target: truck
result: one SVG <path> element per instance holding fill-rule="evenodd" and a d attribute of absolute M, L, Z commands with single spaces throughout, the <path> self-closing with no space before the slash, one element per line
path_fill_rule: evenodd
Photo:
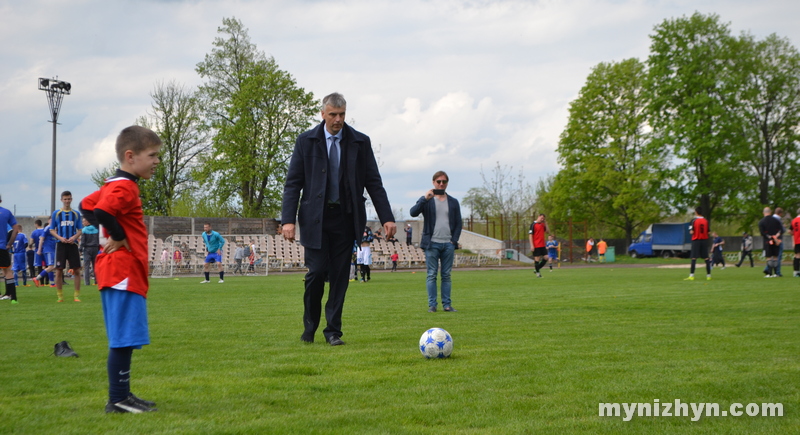
<path fill-rule="evenodd" d="M 691 248 L 691 235 L 689 231 L 690 223 L 654 223 L 641 233 L 637 240 L 632 243 L 628 249 L 628 254 L 633 258 L 657 256 L 665 258 L 676 256 L 684 256 L 689 255 Z"/>

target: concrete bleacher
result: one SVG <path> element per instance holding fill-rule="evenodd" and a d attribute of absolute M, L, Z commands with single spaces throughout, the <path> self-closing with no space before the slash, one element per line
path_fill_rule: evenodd
<path fill-rule="evenodd" d="M 163 240 L 150 234 L 148 241 L 149 260 L 153 274 L 199 273 L 202 269 L 206 255 L 206 251 L 201 235 L 178 235 L 170 236 Z M 222 235 L 226 242 L 221 253 L 222 261 L 228 271 L 233 270 L 235 265 L 234 256 L 236 249 L 239 245 L 247 244 L 252 240 L 255 247 L 256 259 L 263 270 L 268 264 L 271 269 L 295 269 L 304 267 L 304 247 L 298 242 L 289 242 L 279 235 Z M 398 263 L 400 267 L 418 267 L 425 264 L 425 255 L 423 250 L 412 245 L 407 245 L 403 242 L 388 242 L 382 239 L 375 239 L 371 244 L 373 256 L 373 267 L 382 268 L 391 268 L 391 254 L 397 250 L 399 258 Z M 176 249 L 180 250 L 183 257 L 178 265 L 173 260 L 173 254 Z M 161 261 L 162 252 L 165 247 L 168 252 L 168 265 Z"/>

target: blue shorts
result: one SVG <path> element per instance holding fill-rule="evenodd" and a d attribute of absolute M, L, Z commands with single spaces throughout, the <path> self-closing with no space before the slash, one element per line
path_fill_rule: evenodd
<path fill-rule="evenodd" d="M 205 259 L 205 263 L 222 263 L 222 259 L 220 254 L 216 252 L 214 253 L 209 253 Z"/>
<path fill-rule="evenodd" d="M 551 259 L 556 260 L 558 259 L 558 255 L 557 252 L 548 252 L 548 258 Z"/>
<path fill-rule="evenodd" d="M 109 348 L 133 347 L 138 349 L 145 345 L 150 344 L 146 304 L 146 298 L 134 292 L 106 288 L 100 291 L 107 336 L 109 341 Z"/>
<path fill-rule="evenodd" d="M 34 256 L 34 266 L 39 267 L 41 267 L 44 261 L 44 256 L 37 253 L 35 253 Z"/>
<path fill-rule="evenodd" d="M 27 270 L 26 260 L 26 256 L 24 252 L 22 253 L 14 253 L 13 271 L 15 272 Z"/>
<path fill-rule="evenodd" d="M 45 264 L 47 267 L 52 266 L 55 264 L 55 252 L 44 252 L 43 255 Z"/>

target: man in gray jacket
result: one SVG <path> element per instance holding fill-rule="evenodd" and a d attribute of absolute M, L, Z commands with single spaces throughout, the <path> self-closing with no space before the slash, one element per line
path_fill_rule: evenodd
<path fill-rule="evenodd" d="M 437 275 L 441 264 L 441 298 L 444 311 L 456 311 L 451 304 L 451 273 L 454 257 L 454 252 L 457 247 L 462 229 L 462 222 L 459 201 L 445 192 L 450 179 L 444 171 L 438 171 L 433 176 L 433 184 L 434 188 L 427 191 L 410 210 L 410 216 L 415 217 L 422 214 L 424 218 L 424 222 L 420 247 L 425 250 L 427 271 L 427 287 L 429 312 L 437 312 Z"/>

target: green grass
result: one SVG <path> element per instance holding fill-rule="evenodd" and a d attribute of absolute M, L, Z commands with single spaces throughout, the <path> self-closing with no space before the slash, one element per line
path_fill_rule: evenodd
<path fill-rule="evenodd" d="M 316 344 L 301 344 L 302 285 L 300 273 L 227 279 L 225 284 L 198 284 L 201 278 L 151 280 L 149 309 L 152 344 L 133 353 L 132 390 L 141 397 L 158 402 L 159 412 L 145 415 L 105 415 L 103 409 L 107 395 L 106 361 L 107 347 L 98 292 L 94 288 L 84 289 L 81 303 L 57 303 L 51 288 L 19 288 L 20 305 L 0 301 L 0 433 L 119 433 L 146 434 L 197 433 L 612 433 L 796 433 L 800 424 L 800 279 L 763 279 L 758 268 L 714 270 L 714 280 L 686 282 L 687 269 L 627 268 L 610 266 L 562 269 L 535 280 L 530 270 L 455 271 L 453 297 L 458 313 L 427 313 L 424 272 L 374 273 L 371 283 L 351 283 L 344 314 L 345 346 L 330 347 L 318 332 Z M 784 417 L 704 417 L 694 423 L 689 417 L 635 417 L 627 423 L 620 417 L 598 417 L 599 402 L 718 402 L 724 410 L 732 403 L 783 403 Z M 443 360 L 424 360 L 416 346 L 422 331 L 435 326 L 446 328 L 455 339 L 453 357 Z M 67 339 L 81 358 L 57 358 L 50 355 L 55 343 Z"/>

